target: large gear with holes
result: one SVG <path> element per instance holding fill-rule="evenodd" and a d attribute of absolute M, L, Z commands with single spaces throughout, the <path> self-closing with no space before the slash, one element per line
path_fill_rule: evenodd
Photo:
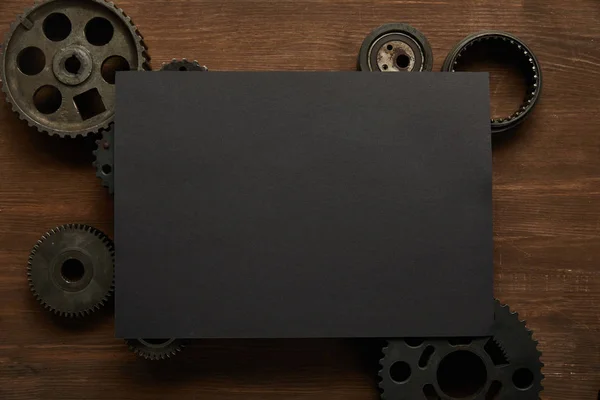
<path fill-rule="evenodd" d="M 96 169 L 96 175 L 102 182 L 103 186 L 107 187 L 110 194 L 114 194 L 114 165 L 113 161 L 114 157 L 114 124 L 111 124 L 109 128 L 101 132 L 102 136 L 96 142 L 96 149 L 94 152 L 95 157 L 94 166 Z M 178 60 L 174 58 L 172 61 L 163 64 L 160 71 L 200 71 L 198 72 L 208 71 L 207 67 L 200 64 L 196 61 L 189 61 L 185 59 Z"/>
<path fill-rule="evenodd" d="M 542 387 L 543 376 L 542 371 L 543 364 L 540 360 L 541 353 L 537 348 L 537 342 L 532 337 L 532 333 L 509 307 L 496 302 L 491 336 L 479 338 L 421 339 L 408 339 L 390 340 L 383 350 L 383 357 L 380 361 L 379 382 L 383 400 L 449 400 L 458 399 L 481 400 L 493 399 L 500 400 L 538 400 Z"/>
<path fill-rule="evenodd" d="M 63 137 L 85 136 L 108 128 L 114 118 L 115 108 L 115 75 L 118 70 L 150 70 L 147 48 L 140 33 L 129 17 L 113 3 L 105 0 L 47 0 L 36 4 L 13 22 L 4 42 L 0 67 L 3 90 L 7 101 L 22 120 L 42 132 Z"/>
<path fill-rule="evenodd" d="M 114 269 L 115 255 L 113 242 L 102 232 L 91 226 L 80 224 L 67 224 L 52 229 L 44 234 L 31 251 L 28 262 L 27 274 L 30 288 L 36 298 L 44 308 L 62 316 L 72 317 L 85 316 L 101 308 L 107 301 L 114 289 Z"/>
<path fill-rule="evenodd" d="M 125 341 L 128 346 L 129 350 L 138 356 L 148 360 L 164 360 L 173 357 L 183 350 L 186 344 L 184 340 L 171 338 L 172 339 L 126 339 Z"/>

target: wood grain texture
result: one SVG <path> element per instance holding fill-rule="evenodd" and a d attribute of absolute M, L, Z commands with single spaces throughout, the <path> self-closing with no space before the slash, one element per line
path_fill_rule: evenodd
<path fill-rule="evenodd" d="M 354 70 L 359 46 L 368 32 L 384 22 L 407 22 L 421 30 L 431 42 L 438 71 L 449 49 L 468 33 L 483 29 L 502 29 L 521 37 L 538 55 L 544 74 L 543 96 L 532 116 L 515 135 L 494 145 L 494 211 L 496 296 L 519 312 L 535 332 L 546 363 L 543 400 L 595 400 L 600 389 L 600 81 L 600 3 L 596 0 L 460 0 L 280 0 L 223 1 L 219 0 L 123 0 L 118 3 L 133 18 L 148 42 L 155 69 L 172 58 L 197 59 L 214 70 Z M 269 399 L 327 399 L 362 400 L 378 398 L 373 357 L 364 342 L 339 340 L 251 341 L 205 341 L 166 363 L 147 364 L 131 355 L 120 340 L 114 339 L 110 307 L 88 321 L 62 324 L 42 310 L 31 297 L 25 277 L 25 265 L 30 249 L 43 231 L 66 222 L 86 222 L 112 235 L 112 199 L 100 185 L 91 166 L 93 143 L 89 140 L 58 140 L 31 130 L 14 116 L 7 105 L 0 105 L 0 399 Z M 0 31 L 7 31 L 10 23 L 32 2 L 28 0 L 4 0 L 0 1 Z M 492 81 L 492 92 L 503 94 L 501 81 Z"/>

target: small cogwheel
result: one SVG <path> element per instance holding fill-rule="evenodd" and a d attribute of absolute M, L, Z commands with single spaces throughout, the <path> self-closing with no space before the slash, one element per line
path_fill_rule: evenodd
<path fill-rule="evenodd" d="M 113 243 L 104 233 L 88 225 L 76 224 L 67 224 L 52 229 L 43 235 L 30 253 L 27 272 L 30 288 L 37 300 L 47 309 L 59 315 L 70 317 L 88 315 L 103 306 L 114 289 L 114 267 L 115 255 Z"/>

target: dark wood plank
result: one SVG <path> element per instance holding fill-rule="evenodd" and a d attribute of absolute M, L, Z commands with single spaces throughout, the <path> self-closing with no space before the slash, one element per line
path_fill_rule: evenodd
<path fill-rule="evenodd" d="M 600 186 L 600 46 L 600 7 L 596 0 L 460 1 L 438 0 L 395 1 L 391 0 L 262 0 L 238 1 L 202 0 L 124 0 L 118 3 L 137 23 L 151 49 L 154 68 L 174 57 L 196 59 L 216 70 L 354 70 L 357 51 L 365 35 L 378 24 L 395 21 L 408 22 L 422 31 L 433 45 L 436 71 L 453 44 L 469 33 L 482 29 L 503 29 L 523 38 L 535 51 L 542 65 L 545 79 L 542 98 L 531 119 L 511 138 L 494 145 L 494 206 L 496 295 L 526 318 L 540 344 L 546 366 L 543 398 L 566 400 L 596 399 L 600 388 Z M 96 179 L 91 165 L 93 144 L 88 140 L 57 140 L 32 131 L 14 116 L 7 105 L 0 106 L 0 399 L 54 398 L 59 399 L 167 398 L 186 399 L 376 399 L 375 356 L 364 351 L 365 343 L 348 341 L 267 341 L 203 342 L 166 364 L 146 364 L 132 356 L 113 334 L 111 311 L 106 309 L 86 323 L 60 324 L 41 309 L 30 296 L 25 277 L 26 256 L 42 232 L 60 223 L 86 222 L 112 234 L 112 201 Z M 0 4 L 0 32 L 5 32 L 16 16 L 32 3 L 28 0 L 3 0 Z M 507 94 L 504 80 L 492 79 L 492 91 L 500 102 Z"/>

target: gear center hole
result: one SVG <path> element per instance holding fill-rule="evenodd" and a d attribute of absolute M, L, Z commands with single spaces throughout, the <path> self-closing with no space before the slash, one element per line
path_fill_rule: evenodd
<path fill-rule="evenodd" d="M 82 279 L 85 273 L 85 269 L 83 264 L 79 259 L 71 258 L 64 261 L 61 267 L 61 275 L 65 281 L 71 283 L 76 282 Z"/>
<path fill-rule="evenodd" d="M 486 383 L 487 379 L 487 372 L 486 367 L 481 358 L 472 352 L 464 350 L 460 350 L 449 354 L 443 358 L 439 365 L 437 372 L 437 378 L 439 386 L 443 393 L 448 396 L 454 398 L 465 398 L 470 397 L 482 390 Z"/>
<path fill-rule="evenodd" d="M 398 67 L 404 69 L 408 67 L 410 63 L 410 58 L 405 54 L 401 54 L 396 57 L 396 63 Z"/>
<path fill-rule="evenodd" d="M 74 55 L 72 55 L 72 56 L 65 60 L 65 68 L 69 73 L 74 74 L 78 74 L 81 68 L 81 61 Z"/>

